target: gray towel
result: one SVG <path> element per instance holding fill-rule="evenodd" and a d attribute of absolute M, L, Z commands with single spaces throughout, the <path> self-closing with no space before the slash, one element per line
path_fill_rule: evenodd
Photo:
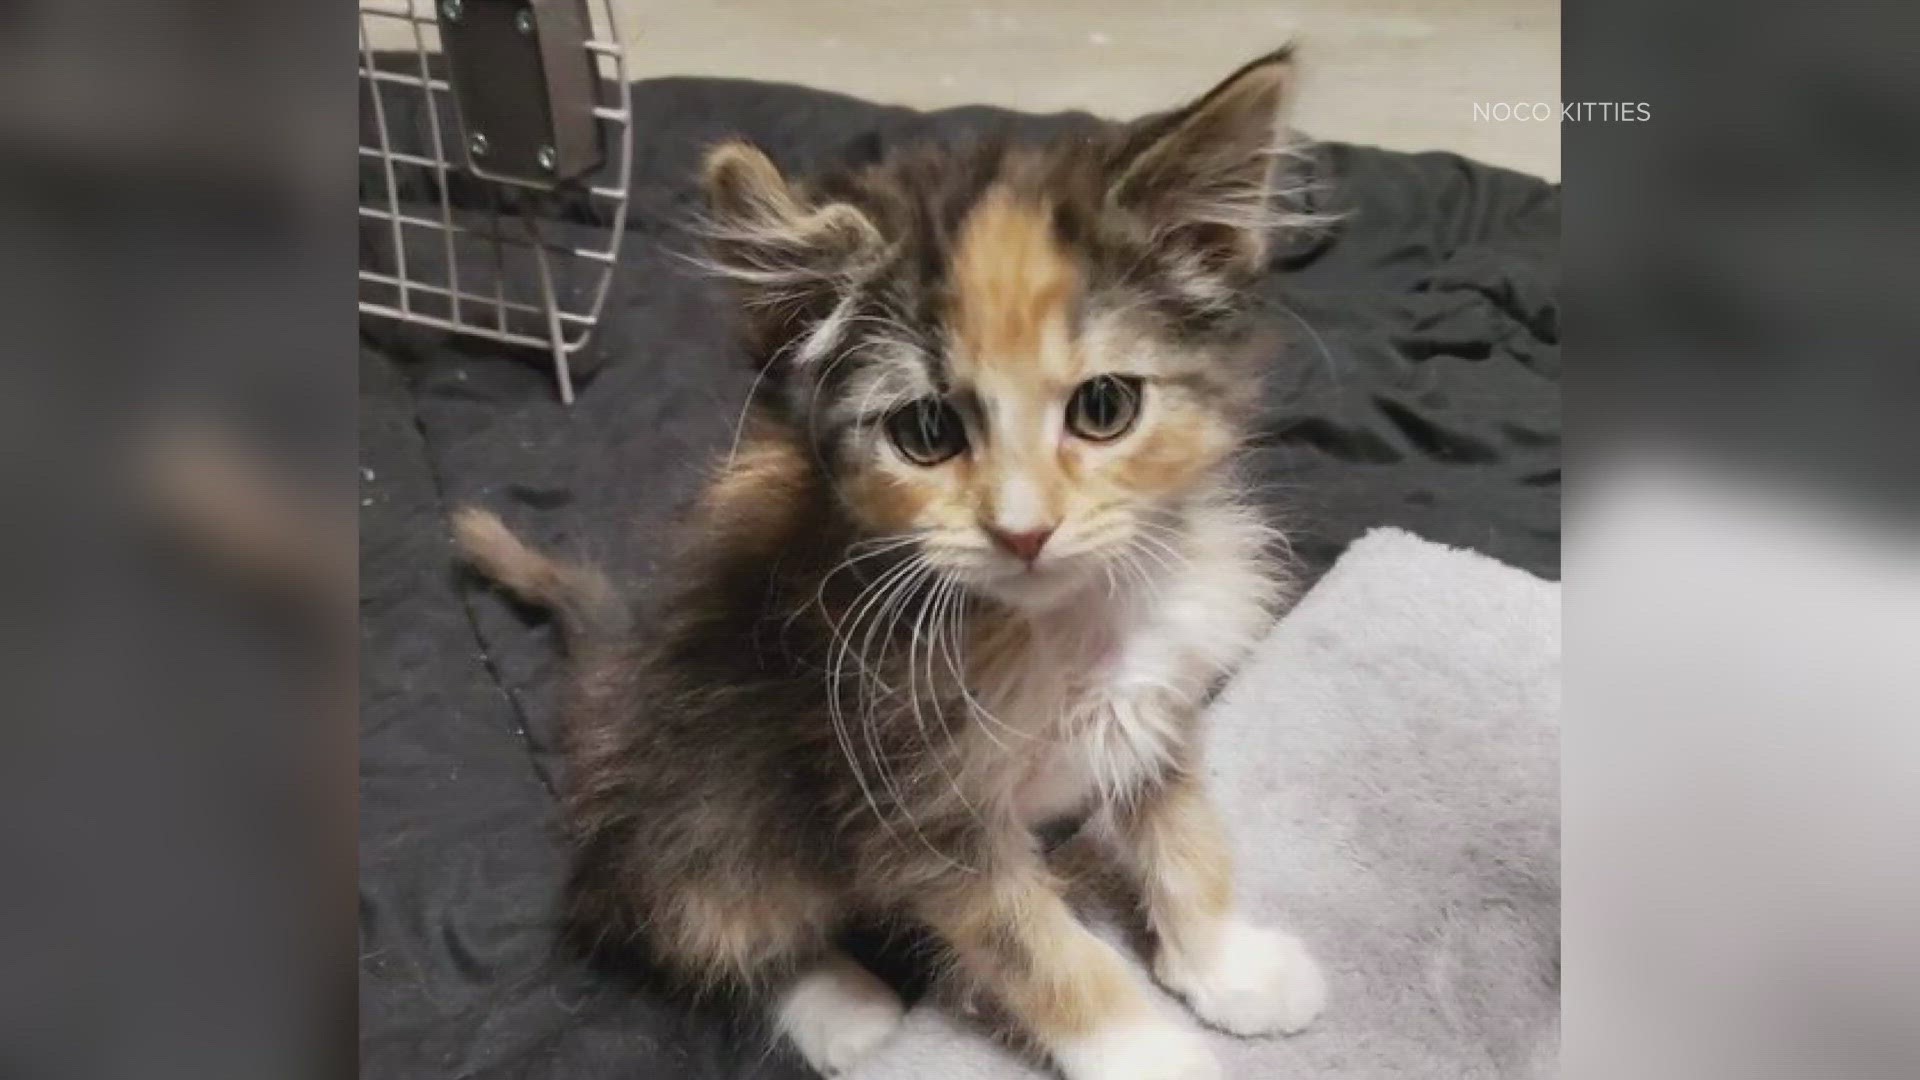
<path fill-rule="evenodd" d="M 1208 755 L 1210 782 L 1237 844 L 1241 903 L 1256 920 L 1285 926 L 1305 938 L 1327 971 L 1331 1003 L 1315 1027 L 1291 1039 L 1246 1040 L 1212 1034 L 1227 1080 L 1314 1078 L 1457 1080 L 1545 1080 L 1557 1075 L 1559 878 L 1558 833 L 1559 587 L 1475 553 L 1442 547 L 1397 530 L 1381 528 L 1358 540 L 1257 649 L 1212 711 Z M 945 1006 L 926 1003 L 856 1075 L 861 1080 L 1023 1080 L 1048 1074 Z M 1113 926 L 1112 908 L 1089 901 L 1089 918 Z"/>

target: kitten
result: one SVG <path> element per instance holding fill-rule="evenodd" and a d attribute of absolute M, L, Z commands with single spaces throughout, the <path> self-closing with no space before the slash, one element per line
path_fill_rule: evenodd
<path fill-rule="evenodd" d="M 1321 1009 L 1322 977 L 1298 940 L 1236 916 L 1226 840 L 1202 786 L 1197 735 L 1202 704 L 1269 625 L 1287 589 L 1268 531 L 1237 488 L 1231 465 L 1260 401 L 1242 288 L 1263 265 L 1273 224 L 1277 115 L 1291 67 L 1285 51 L 1254 61 L 1184 110 L 1043 145 L 912 151 L 802 187 L 747 144 L 720 145 L 706 160 L 713 266 L 736 285 L 760 374 L 738 444 L 699 502 L 663 621 L 635 645 L 625 605 L 600 574 L 532 553 L 486 511 L 463 510 L 455 526 L 467 558 L 515 593 L 558 609 L 577 668 L 566 710 L 567 818 L 578 847 L 575 892 L 599 926 L 644 940 L 666 965 L 694 982 L 763 991 L 782 1030 L 821 1073 L 842 1072 L 883 1039 L 901 1017 L 898 997 L 831 944 L 850 915 L 879 915 L 921 923 L 947 951 L 945 971 L 1008 1015 L 1072 1080 L 1199 1080 L 1218 1071 L 1197 1029 L 1164 1015 L 1115 949 L 1075 920 L 1042 860 L 1034 828 L 1083 818 L 1138 885 L 1156 944 L 1153 972 L 1207 1023 L 1241 1035 L 1299 1031 Z"/>

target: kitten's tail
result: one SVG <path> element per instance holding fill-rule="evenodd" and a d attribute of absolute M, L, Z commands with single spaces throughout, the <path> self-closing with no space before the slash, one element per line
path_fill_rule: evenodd
<path fill-rule="evenodd" d="M 456 545 L 464 559 L 478 571 L 520 599 L 555 612 L 570 649 L 588 642 L 611 642 L 622 638 L 628 628 L 629 610 L 609 578 L 596 568 L 558 561 L 527 546 L 493 512 L 475 507 L 462 507 L 451 516 Z"/>

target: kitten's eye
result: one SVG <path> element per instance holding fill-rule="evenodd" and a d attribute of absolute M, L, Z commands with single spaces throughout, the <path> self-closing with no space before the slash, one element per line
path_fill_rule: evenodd
<path fill-rule="evenodd" d="M 1131 376 L 1101 375 L 1082 383 L 1075 391 L 1068 405 L 1067 425 L 1077 436 L 1093 441 L 1111 441 L 1126 433 L 1134 423 L 1139 411 L 1142 389 L 1141 380 Z"/>
<path fill-rule="evenodd" d="M 966 448 L 967 442 L 962 420 L 952 406 L 939 398 L 925 397 L 903 405 L 889 414 L 885 422 L 887 432 L 895 447 L 910 460 L 922 466 L 936 465 L 951 458 Z"/>

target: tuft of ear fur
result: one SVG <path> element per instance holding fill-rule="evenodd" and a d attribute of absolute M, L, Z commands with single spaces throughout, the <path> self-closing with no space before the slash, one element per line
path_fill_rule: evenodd
<path fill-rule="evenodd" d="M 796 341 L 803 330 L 828 318 L 876 263 L 884 248 L 880 233 L 866 213 L 845 202 L 814 203 L 792 187 L 765 153 L 743 142 L 727 142 L 709 151 L 703 167 L 709 216 L 704 228 L 710 256 L 703 265 L 736 285 L 749 317 L 749 330 L 764 359 Z"/>
<path fill-rule="evenodd" d="M 1150 117 L 1136 123 L 1110 165 L 1114 178 L 1107 192 L 1110 204 L 1139 217 L 1155 244 L 1187 249 L 1210 269 L 1244 273 L 1258 268 L 1267 250 L 1268 234 L 1288 217 L 1274 205 L 1276 167 L 1286 152 L 1281 116 L 1294 75 L 1293 49 L 1290 45 L 1248 63 L 1193 103 L 1172 113 Z"/>

